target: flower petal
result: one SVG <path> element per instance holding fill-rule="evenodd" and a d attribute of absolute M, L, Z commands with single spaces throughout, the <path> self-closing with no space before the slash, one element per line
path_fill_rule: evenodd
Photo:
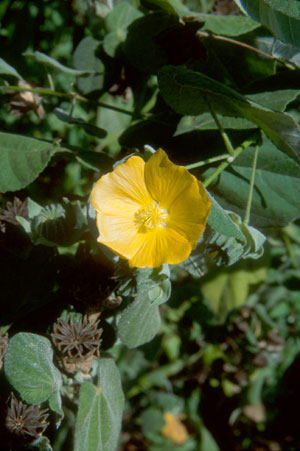
<path fill-rule="evenodd" d="M 167 221 L 167 226 L 173 229 L 186 238 L 191 244 L 194 249 L 205 228 L 209 213 L 210 213 L 211 203 L 210 199 L 206 191 L 201 182 L 198 182 L 196 178 L 192 176 L 194 180 L 186 190 L 174 201 L 169 209 L 169 213 Z"/>
<path fill-rule="evenodd" d="M 147 189 L 154 200 L 157 201 L 162 208 L 169 209 L 175 200 L 194 183 L 194 177 L 182 166 L 178 166 L 172 163 L 168 158 L 166 153 L 162 149 L 158 149 L 156 153 L 152 155 L 145 165 L 145 180 Z"/>
<path fill-rule="evenodd" d="M 97 225 L 100 235 L 97 241 L 104 244 L 117 254 L 124 258 L 129 259 L 135 255 L 141 246 L 144 234 L 139 234 L 133 220 L 129 217 L 107 215 L 97 212 Z"/>
<path fill-rule="evenodd" d="M 92 190 L 91 203 L 96 210 L 109 215 L 124 216 L 132 216 L 135 211 L 145 205 L 153 201 L 146 187 L 144 177 L 144 171 L 145 163 L 143 159 L 136 156 L 129 158 L 126 162 L 117 166 L 115 170 L 101 177 Z"/>
<path fill-rule="evenodd" d="M 129 261 L 129 265 L 133 267 L 158 267 L 165 263 L 176 264 L 181 262 L 187 259 L 191 251 L 191 245 L 186 239 L 174 230 L 167 228 L 159 228 L 149 231 L 143 234 L 139 234 L 142 238 L 139 249 L 133 257 Z"/>

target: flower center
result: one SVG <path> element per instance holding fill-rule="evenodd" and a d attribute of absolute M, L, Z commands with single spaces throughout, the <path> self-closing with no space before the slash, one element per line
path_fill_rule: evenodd
<path fill-rule="evenodd" d="M 146 231 L 161 227 L 166 227 L 166 223 L 168 212 L 166 209 L 160 208 L 158 203 L 154 202 L 153 204 L 149 204 L 145 207 L 140 209 L 136 212 L 134 216 L 134 220 L 135 224 L 142 228 L 146 228 Z"/>

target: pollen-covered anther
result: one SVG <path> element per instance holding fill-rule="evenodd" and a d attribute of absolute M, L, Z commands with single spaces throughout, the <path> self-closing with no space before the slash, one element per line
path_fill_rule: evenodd
<path fill-rule="evenodd" d="M 152 203 L 140 209 L 135 213 L 134 217 L 134 221 L 137 226 L 145 227 L 145 228 L 150 230 L 161 227 L 166 227 L 166 223 L 168 215 L 168 210 L 161 208 L 157 202 Z"/>

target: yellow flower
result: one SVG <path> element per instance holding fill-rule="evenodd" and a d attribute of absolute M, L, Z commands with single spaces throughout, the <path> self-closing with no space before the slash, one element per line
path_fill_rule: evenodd
<path fill-rule="evenodd" d="M 162 435 L 170 440 L 174 443 L 179 445 L 185 443 L 189 436 L 186 428 L 180 420 L 180 416 L 176 416 L 171 413 L 166 412 L 163 416 L 165 421 L 165 424 L 161 432 Z"/>
<path fill-rule="evenodd" d="M 115 253 L 121 257 L 129 260 L 129 265 L 133 267 L 158 267 L 164 263 L 177 264 L 188 258 L 192 249 L 194 249 L 204 230 L 210 210 L 211 202 L 202 184 L 183 167 L 171 163 L 164 151 L 160 149 L 145 163 L 141 157 L 135 156 L 131 157 L 124 163 L 117 166 L 115 170 L 101 177 L 93 188 L 91 202 L 97 213 L 97 226 L 100 234 L 98 241 L 108 247 Z"/>

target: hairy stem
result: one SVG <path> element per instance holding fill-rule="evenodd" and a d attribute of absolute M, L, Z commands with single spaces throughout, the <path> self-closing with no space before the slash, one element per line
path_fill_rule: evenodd
<path fill-rule="evenodd" d="M 208 187 L 214 179 L 220 175 L 235 159 L 243 150 L 247 148 L 251 145 L 257 142 L 257 133 L 255 133 L 255 135 L 244 141 L 240 146 L 235 149 L 234 154 L 232 157 L 227 157 L 227 160 L 221 163 L 216 169 L 203 183 L 204 187 Z"/>
<path fill-rule="evenodd" d="M 52 89 L 36 88 L 24 88 L 17 86 L 7 85 L 9 86 L 4 86 L 0 87 L 0 91 L 11 91 L 22 92 L 26 91 L 35 93 L 46 96 L 53 96 L 72 100 L 75 98 L 79 101 L 86 103 L 92 103 L 97 105 L 101 107 L 116 111 L 124 114 L 132 116 L 136 116 L 135 112 L 101 102 L 97 101 L 94 101 L 76 93 L 66 93 L 50 90 Z"/>
<path fill-rule="evenodd" d="M 188 165 L 187 165 L 184 167 L 188 170 L 203 166 L 211 163 L 229 158 L 228 154 L 224 154 L 226 155 L 222 155 L 210 158 L 206 160 L 201 161 Z"/>
<path fill-rule="evenodd" d="M 256 53 L 261 56 L 265 58 L 270 59 L 279 63 L 285 66 L 289 69 L 294 71 L 297 67 L 291 62 L 288 63 L 279 58 L 265 52 L 257 48 L 243 42 L 227 37 L 220 35 L 214 34 L 210 32 L 204 31 L 199 31 L 195 34 L 201 39 L 202 38 L 211 38 L 211 39 L 224 41 L 243 48 Z"/>
<path fill-rule="evenodd" d="M 214 110 L 207 96 L 205 96 L 207 104 L 208 104 L 210 112 L 219 130 L 224 142 L 226 148 L 230 156 L 234 156 L 234 149 L 228 136 L 225 131 Z"/>
<path fill-rule="evenodd" d="M 252 170 L 249 189 L 247 205 L 245 214 L 244 223 L 245 224 L 247 225 L 249 223 L 251 207 L 252 203 L 253 193 L 254 184 L 255 176 L 257 161 L 259 147 L 257 144 L 255 149 L 252 166 Z"/>

